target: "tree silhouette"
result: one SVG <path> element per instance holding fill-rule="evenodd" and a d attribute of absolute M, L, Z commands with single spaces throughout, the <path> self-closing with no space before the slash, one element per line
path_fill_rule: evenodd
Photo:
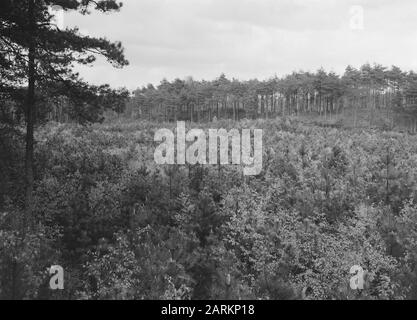
<path fill-rule="evenodd" d="M 93 10 L 104 12 L 118 11 L 123 5 L 113 0 L 92 1 L 88 0 L 5 0 L 0 3 L 0 53 L 1 75 L 0 90 L 15 93 L 26 87 L 26 96 L 22 105 L 25 112 L 26 134 L 25 170 L 26 182 L 26 220 L 30 219 L 33 206 L 32 196 L 34 185 L 34 129 L 37 122 L 37 98 L 36 93 L 39 88 L 49 88 L 51 94 L 69 97 L 73 101 L 81 105 L 96 104 L 102 101 L 103 94 L 108 93 L 108 87 L 102 87 L 92 86 L 82 81 L 79 76 L 73 69 L 76 64 L 88 65 L 93 63 L 98 55 L 104 56 L 114 67 L 123 67 L 129 63 L 124 56 L 122 45 L 118 42 L 113 43 L 104 38 L 96 38 L 82 35 L 77 28 L 70 28 L 60 29 L 54 22 L 53 18 L 48 9 L 53 6 L 60 6 L 65 11 L 76 11 L 82 14 L 88 14 Z"/>

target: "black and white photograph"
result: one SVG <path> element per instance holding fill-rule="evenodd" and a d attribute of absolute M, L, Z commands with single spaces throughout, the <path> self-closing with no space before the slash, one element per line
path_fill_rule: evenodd
<path fill-rule="evenodd" d="M 262 309 L 255 302 L 280 301 L 417 300 L 417 1 L 409 0 L 0 0 L 0 300 L 116 301 L 159 302 L 159 307 L 150 318 L 181 319 L 226 317 L 255 319 Z"/>

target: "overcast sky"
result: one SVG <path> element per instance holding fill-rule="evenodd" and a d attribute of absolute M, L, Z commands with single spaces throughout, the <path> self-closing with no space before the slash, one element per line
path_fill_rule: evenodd
<path fill-rule="evenodd" d="M 245 80 L 253 78 L 266 79 L 276 75 L 281 76 L 297 70 L 314 71 L 323 66 L 326 70 L 342 73 L 348 64 L 358 67 L 367 62 L 376 62 L 388 66 L 397 65 L 406 70 L 417 70 L 417 0 L 411 0 L 211 0 L 123 0 L 124 6 L 120 13 L 82 17 L 65 14 L 65 24 L 69 26 L 77 25 L 84 32 L 94 35 L 105 35 L 109 40 L 122 40 L 130 66 L 120 70 L 113 68 L 104 61 L 99 61 L 91 68 L 83 68 L 80 74 L 87 80 L 97 84 L 108 83 L 116 87 L 126 86 L 130 90 L 149 83 L 158 84 L 164 77 L 169 80 L 191 76 L 196 79 L 212 80 L 223 72 L 230 78 Z M 353 6 L 363 6 L 363 29 L 360 24 L 360 11 Z"/>

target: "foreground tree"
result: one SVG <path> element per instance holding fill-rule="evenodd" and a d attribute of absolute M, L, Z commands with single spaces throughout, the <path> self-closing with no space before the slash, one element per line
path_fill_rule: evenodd
<path fill-rule="evenodd" d="M 114 67 L 125 67 L 129 62 L 125 59 L 122 46 L 120 42 L 113 43 L 104 38 L 96 38 L 80 35 L 78 28 L 70 28 L 60 29 L 54 22 L 54 17 L 50 14 L 48 9 L 54 6 L 59 6 L 65 11 L 76 11 L 82 14 L 88 14 L 93 10 L 104 12 L 118 11 L 123 5 L 113 0 L 92 1 L 88 0 L 2 0 L 0 4 L 0 61 L 2 78 L 0 82 L 0 91 L 17 92 L 26 87 L 26 96 L 21 105 L 25 112 L 26 138 L 25 164 L 26 192 L 25 206 L 26 210 L 25 222 L 29 220 L 33 209 L 34 169 L 34 132 L 37 121 L 37 94 L 38 88 L 48 88 L 51 95 L 66 96 L 72 101 L 81 105 L 90 104 L 99 104 L 103 99 L 103 94 L 109 94 L 108 87 L 102 87 L 92 86 L 82 81 L 74 70 L 76 64 L 92 64 L 98 55 L 104 56 Z"/>

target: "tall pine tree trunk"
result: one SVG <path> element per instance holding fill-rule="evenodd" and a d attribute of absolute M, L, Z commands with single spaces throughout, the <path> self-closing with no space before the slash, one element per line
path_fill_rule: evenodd
<path fill-rule="evenodd" d="M 27 223 L 31 218 L 33 209 L 34 172 L 33 174 L 34 158 L 34 125 L 36 120 L 35 99 L 35 78 L 36 74 L 35 67 L 35 37 L 36 33 L 35 10 L 35 0 L 28 0 L 28 14 L 29 28 L 28 32 L 29 42 L 28 65 L 28 87 L 26 105 L 26 147 L 25 156 L 26 190 L 25 208 L 26 212 L 25 222 Z"/>

